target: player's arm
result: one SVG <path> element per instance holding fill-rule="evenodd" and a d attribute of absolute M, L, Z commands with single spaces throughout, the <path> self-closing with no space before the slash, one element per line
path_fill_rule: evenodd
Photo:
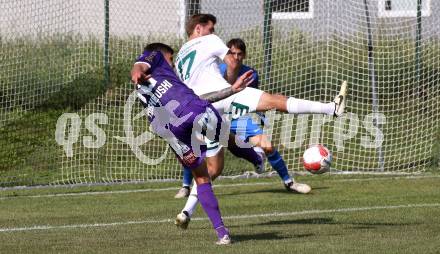
<path fill-rule="evenodd" d="M 131 72 L 131 79 L 134 84 L 140 84 L 147 81 L 151 76 L 152 75 L 147 75 L 147 71 L 154 71 L 154 69 L 162 62 L 160 61 L 165 61 L 165 60 L 162 54 L 158 51 L 151 51 L 145 50 L 136 60 L 136 61 L 133 66 Z"/>
<path fill-rule="evenodd" d="M 223 89 L 219 91 L 215 91 L 207 94 L 200 95 L 200 98 L 204 99 L 212 103 L 221 100 L 241 91 L 254 81 L 253 78 L 253 71 L 249 70 L 242 75 L 235 81 L 231 87 L 228 87 Z"/>
<path fill-rule="evenodd" d="M 131 80 L 135 85 L 147 81 L 147 79 L 150 77 L 146 73 L 150 67 L 147 63 L 139 62 L 138 62 L 134 64 L 131 71 Z"/>

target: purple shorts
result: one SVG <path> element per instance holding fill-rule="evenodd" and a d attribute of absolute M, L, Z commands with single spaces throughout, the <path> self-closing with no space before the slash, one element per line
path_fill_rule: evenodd
<path fill-rule="evenodd" d="M 153 128 L 157 134 L 166 140 L 171 147 L 176 156 L 183 166 L 192 169 L 196 168 L 203 163 L 206 156 L 207 147 L 204 138 L 205 136 L 213 141 L 218 141 L 220 134 L 222 120 L 219 114 L 213 106 L 204 100 L 196 100 L 185 105 L 179 112 L 175 112 L 174 118 L 172 117 L 167 117 L 168 112 L 164 113 L 162 118 L 167 120 L 159 121 L 154 124 Z M 154 126 L 160 126 L 155 129 Z"/>

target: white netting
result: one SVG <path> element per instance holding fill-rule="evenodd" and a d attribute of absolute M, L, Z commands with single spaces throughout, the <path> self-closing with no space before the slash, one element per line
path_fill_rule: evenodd
<path fill-rule="evenodd" d="M 0 0 L 0 133 L 0 185 L 132 181 L 175 179 L 181 176 L 180 166 L 163 141 L 156 137 L 144 144 L 133 145 L 136 138 L 148 129 L 145 119 L 135 117 L 141 108 L 134 102 L 132 111 L 126 102 L 132 88 L 129 82 L 129 72 L 134 59 L 148 42 L 159 41 L 170 44 L 177 51 L 185 40 L 184 29 L 185 16 L 198 12 L 215 14 L 218 19 L 216 32 L 225 41 L 235 37 L 244 39 L 249 49 L 245 63 L 259 70 L 262 90 L 305 99 L 331 101 L 343 80 L 348 80 L 350 92 L 348 114 L 338 119 L 320 116 L 291 116 L 284 114 L 269 114 L 274 124 L 267 130 L 292 171 L 302 171 L 300 156 L 310 143 L 324 143 L 334 154 L 333 169 L 358 172 L 414 172 L 438 165 L 439 124 L 440 18 L 440 5 L 439 1 L 419 0 L 282 0 L 270 1 L 236 0 L 96 1 L 37 0 L 19 1 Z M 240 174 L 245 170 L 252 170 L 252 166 L 228 155 L 224 175 Z M 166 157 L 159 165 L 148 165 L 142 162 L 147 157 L 156 159 Z M 73 113 L 65 116 L 64 122 L 58 119 L 64 113 Z M 55 139 L 58 120 L 59 138 Z"/>

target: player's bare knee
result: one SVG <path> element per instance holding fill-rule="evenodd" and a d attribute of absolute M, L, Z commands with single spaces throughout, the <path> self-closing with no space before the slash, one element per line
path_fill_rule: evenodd
<path fill-rule="evenodd" d="M 196 168 L 192 170 L 192 173 L 194 177 L 194 179 L 197 184 L 201 184 L 205 183 L 210 182 L 210 178 L 211 180 L 207 167 L 208 166 L 204 163 L 203 163 Z"/>
<path fill-rule="evenodd" d="M 224 155 L 221 150 L 218 154 L 212 157 L 207 158 L 207 162 L 208 172 L 212 180 L 213 180 L 219 176 L 222 172 L 224 165 L 223 161 Z"/>
<path fill-rule="evenodd" d="M 270 143 L 265 146 L 263 146 L 261 147 L 266 155 L 269 155 L 273 153 L 275 149 L 274 148 Z"/>
<path fill-rule="evenodd" d="M 286 109 L 286 102 L 287 98 L 283 95 L 278 94 L 274 94 L 264 93 L 261 98 L 260 101 L 262 101 L 262 105 L 264 106 L 265 110 L 270 110 L 277 109 L 275 110 L 285 111 Z"/>
<path fill-rule="evenodd" d="M 208 183 L 212 180 L 211 179 L 210 177 L 202 176 L 198 176 L 197 178 L 197 175 L 194 179 L 197 185 L 206 184 L 204 183 Z"/>
<path fill-rule="evenodd" d="M 222 171 L 223 170 L 220 170 L 218 171 L 210 177 L 212 178 L 210 179 L 214 180 L 219 176 L 221 175 Z"/>
<path fill-rule="evenodd" d="M 209 167 L 208 165 L 208 171 L 209 175 L 213 181 L 215 179 L 222 173 L 223 167 L 219 167 L 218 165 L 214 166 Z"/>

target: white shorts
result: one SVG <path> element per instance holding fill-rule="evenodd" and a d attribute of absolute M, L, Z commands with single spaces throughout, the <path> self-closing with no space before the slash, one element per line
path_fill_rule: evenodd
<path fill-rule="evenodd" d="M 205 156 L 208 157 L 213 157 L 218 154 L 223 147 L 220 143 L 221 142 L 215 141 L 213 141 L 206 139 L 205 140 L 207 147 L 206 153 Z"/>
<path fill-rule="evenodd" d="M 257 106 L 261 96 L 263 95 L 263 91 L 258 89 L 247 87 L 244 90 L 212 104 L 217 110 L 221 115 L 228 114 L 230 118 L 228 119 L 236 119 L 243 115 L 245 115 L 248 113 L 256 112 Z"/>
<path fill-rule="evenodd" d="M 257 106 L 263 91 L 258 89 L 247 87 L 242 91 L 224 99 L 219 101 L 212 104 L 221 115 L 225 114 L 228 116 L 229 120 L 236 119 L 246 114 L 256 112 Z M 207 146 L 206 157 L 212 157 L 218 154 L 223 146 L 218 142 L 213 142 L 207 139 L 205 139 Z"/>

